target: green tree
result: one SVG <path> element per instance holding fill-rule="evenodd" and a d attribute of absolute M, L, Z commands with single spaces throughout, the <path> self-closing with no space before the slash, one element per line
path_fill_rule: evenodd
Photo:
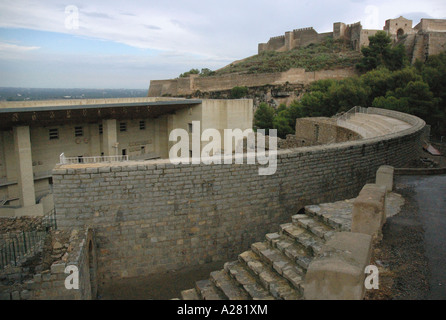
<path fill-rule="evenodd" d="M 294 132 L 293 128 L 290 125 L 290 121 L 288 111 L 287 109 L 281 111 L 274 117 L 273 122 L 273 128 L 278 130 L 277 131 L 277 136 L 281 138 L 285 139 L 287 134 L 293 134 Z"/>
<path fill-rule="evenodd" d="M 190 71 L 180 74 L 179 78 L 180 76 L 180 78 L 187 77 L 188 77 L 193 74 L 198 74 L 201 72 L 197 69 L 191 69 Z"/>
<path fill-rule="evenodd" d="M 435 98 L 433 94 L 430 90 L 428 84 L 423 81 L 410 81 L 406 86 L 397 88 L 395 91 L 388 91 L 385 97 L 379 97 L 375 98 L 372 105 L 375 107 L 395 110 L 415 115 L 423 119 L 428 123 L 435 124 L 441 119 L 441 113 L 438 108 L 439 98 Z"/>
<path fill-rule="evenodd" d="M 381 67 L 370 71 L 361 76 L 361 81 L 363 86 L 369 88 L 369 95 L 367 101 L 367 106 L 370 106 L 376 97 L 385 96 L 389 88 L 389 79 L 391 78 L 391 74 L 388 69 L 384 68 L 385 67 Z"/>
<path fill-rule="evenodd" d="M 442 53 L 434 56 L 430 56 L 420 71 L 424 80 L 428 83 L 430 88 L 434 95 L 442 99 L 442 104 L 445 105 L 446 103 L 446 53 Z"/>
<path fill-rule="evenodd" d="M 372 70 L 380 66 L 384 66 L 391 70 L 396 70 L 400 69 L 407 64 L 406 52 L 404 46 L 401 44 L 393 48 L 391 45 L 392 41 L 385 31 L 378 31 L 375 35 L 369 37 L 369 46 L 361 48 L 361 51 L 363 55 L 362 61 L 355 66 L 360 70 L 364 72 Z"/>
<path fill-rule="evenodd" d="M 390 49 L 388 53 L 384 58 L 384 62 L 386 67 L 391 70 L 397 70 L 401 69 L 408 64 L 408 60 L 406 52 L 406 49 L 404 45 L 400 43 L 396 46 Z"/>
<path fill-rule="evenodd" d="M 295 100 L 290 105 L 287 110 L 287 116 L 289 121 L 289 125 L 292 129 L 294 134 L 295 131 L 296 121 L 297 118 L 301 118 L 303 115 L 302 107 L 301 103 Z"/>
<path fill-rule="evenodd" d="M 277 116 L 281 111 L 286 111 L 287 109 L 287 108 L 286 104 L 282 103 L 282 105 L 281 103 L 277 109 L 276 108 L 276 112 Z"/>
<path fill-rule="evenodd" d="M 369 95 L 369 89 L 361 85 L 359 79 L 355 78 L 348 78 L 341 81 L 335 83 L 328 88 L 327 98 L 329 102 L 328 109 L 328 116 L 331 116 L 339 112 L 343 111 L 347 111 L 355 106 L 365 106 Z"/>
<path fill-rule="evenodd" d="M 233 87 L 231 91 L 231 98 L 235 99 L 239 99 L 245 97 L 248 93 L 248 88 L 245 86 L 235 86 L 237 87 Z"/>
<path fill-rule="evenodd" d="M 275 112 L 274 108 L 273 108 L 266 103 L 262 102 L 264 103 L 260 103 L 254 115 L 254 130 L 261 129 L 265 129 L 265 134 L 268 134 L 270 129 L 274 128 L 273 119 L 274 121 Z"/>
<path fill-rule="evenodd" d="M 200 76 L 204 76 L 204 77 L 208 76 L 212 76 L 215 75 L 215 72 L 207 68 L 203 68 L 202 70 L 201 68 Z"/>
<path fill-rule="evenodd" d="M 366 104 L 363 106 L 371 106 L 375 98 L 380 97 L 385 97 L 388 91 L 393 91 L 398 88 L 405 87 L 409 82 L 422 80 L 421 76 L 418 74 L 417 70 L 413 67 L 407 67 L 403 69 L 399 70 L 393 72 L 388 69 L 384 67 L 380 67 L 370 71 L 361 76 L 360 80 L 363 86 L 365 86 L 369 92 Z"/>

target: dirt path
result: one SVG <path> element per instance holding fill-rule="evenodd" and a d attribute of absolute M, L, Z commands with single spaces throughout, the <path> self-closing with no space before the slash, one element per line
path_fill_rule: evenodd
<path fill-rule="evenodd" d="M 445 247 L 446 239 L 446 175 L 439 176 L 395 176 L 395 191 L 405 197 L 405 203 L 400 213 L 393 217 L 389 218 L 383 228 L 383 240 L 379 243 L 374 251 L 372 264 L 377 265 L 380 271 L 380 289 L 367 292 L 366 299 L 394 299 L 401 300 L 446 299 L 446 275 L 443 268 L 446 263 L 446 251 Z"/>

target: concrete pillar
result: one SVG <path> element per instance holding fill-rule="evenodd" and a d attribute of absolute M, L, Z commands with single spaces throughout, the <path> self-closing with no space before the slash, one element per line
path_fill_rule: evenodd
<path fill-rule="evenodd" d="M 106 120 L 103 120 L 103 151 L 105 156 L 113 156 L 117 155 L 117 124 L 116 119 L 110 119 Z"/>
<path fill-rule="evenodd" d="M 154 149 L 156 154 L 162 158 L 168 158 L 168 156 L 169 148 L 168 150 L 169 140 L 168 142 L 170 132 L 167 127 L 167 115 L 163 115 L 155 119 L 155 131 L 154 140 L 155 144 Z"/>
<path fill-rule="evenodd" d="M 100 141 L 101 137 L 99 133 L 98 125 L 96 124 L 89 124 L 89 142 L 88 140 L 89 146 L 89 150 L 90 156 L 100 156 L 101 152 L 101 145 Z"/>
<path fill-rule="evenodd" d="M 36 204 L 35 197 L 34 178 L 33 173 L 31 148 L 30 131 L 28 126 L 13 127 L 14 143 L 14 147 L 17 164 L 17 176 L 20 200 L 20 205 L 23 207 L 28 207 Z"/>

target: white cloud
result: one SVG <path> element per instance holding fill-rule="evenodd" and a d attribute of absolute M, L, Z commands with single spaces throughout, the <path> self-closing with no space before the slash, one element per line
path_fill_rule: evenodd
<path fill-rule="evenodd" d="M 256 52 L 257 42 L 266 42 L 269 37 L 282 34 L 286 31 L 298 28 L 312 26 L 319 32 L 331 31 L 333 22 L 342 21 L 348 23 L 362 21 L 365 27 L 382 29 L 385 20 L 400 14 L 420 11 L 419 1 L 347 1 L 309 1 L 279 0 L 273 2 L 266 0 L 249 1 L 229 0 L 224 1 L 206 0 L 191 0 L 187 1 L 177 0 L 126 1 L 122 0 L 108 1 L 76 1 L 70 2 L 58 0 L 35 1 L 25 0 L 1 0 L 0 5 L 0 27 L 15 27 L 73 34 L 118 42 L 134 47 L 183 52 L 205 56 L 232 59 L 238 59 Z M 445 1 L 425 0 L 422 11 L 434 17 L 446 15 Z M 65 28 L 66 13 L 65 8 L 69 5 L 75 5 L 79 10 L 79 29 L 73 30 Z"/>
<path fill-rule="evenodd" d="M 2 42 L 0 42 L 0 58 L 5 59 L 15 59 L 20 57 L 25 53 L 36 50 L 40 49 L 40 47 L 34 46 L 24 46 L 13 44 Z"/>
<path fill-rule="evenodd" d="M 380 0 L 299 1 L 293 0 L 225 0 L 139 0 L 135 1 L 119 0 L 110 1 L 98 0 L 48 0 L 42 1 L 20 0 L 0 0 L 0 28 L 21 28 L 71 34 L 85 38 L 116 42 L 137 48 L 162 50 L 146 56 L 133 56 L 113 55 L 106 52 L 88 55 L 70 54 L 61 55 L 47 51 L 43 43 L 41 49 L 21 43 L 14 43 L 9 39 L 0 45 L 0 56 L 4 61 L 1 71 L 8 70 L 18 81 L 40 81 L 50 81 L 48 77 L 40 77 L 42 73 L 51 74 L 56 84 L 65 83 L 64 86 L 80 86 L 71 79 L 87 79 L 93 83 L 95 79 L 105 81 L 104 86 L 118 87 L 124 78 L 133 84 L 142 83 L 138 87 L 145 87 L 149 80 L 173 77 L 192 68 L 204 68 L 217 69 L 231 62 L 257 53 L 257 44 L 294 29 L 313 26 L 318 32 L 330 32 L 334 22 L 344 22 L 348 24 L 361 21 L 365 28 L 382 29 L 386 20 L 401 15 L 423 12 L 433 18 L 446 18 L 446 6 L 444 0 L 424 0 L 421 6 L 419 1 L 403 0 L 388 1 Z M 76 6 L 79 11 L 79 29 L 68 29 L 65 25 L 67 17 L 64 9 L 70 5 Z M 26 64 L 10 66 L 4 58 L 16 59 L 20 56 Z M 40 46 L 37 40 L 33 45 Z"/>
<path fill-rule="evenodd" d="M 39 49 L 41 47 L 33 46 L 21 46 L 13 44 L 3 43 L 5 42 L 0 42 L 0 51 L 19 52 L 25 52 L 27 51 Z"/>

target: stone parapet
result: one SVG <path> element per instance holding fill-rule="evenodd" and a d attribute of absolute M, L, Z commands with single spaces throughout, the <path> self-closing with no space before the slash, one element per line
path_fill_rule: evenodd
<path fill-rule="evenodd" d="M 366 184 L 355 200 L 353 205 L 352 220 L 352 232 L 364 233 L 376 237 L 380 236 L 381 229 L 386 220 L 386 185 Z"/>
<path fill-rule="evenodd" d="M 310 265 L 306 273 L 304 297 L 308 300 L 360 300 L 364 297 L 365 291 L 364 283 L 365 275 L 364 271 L 371 258 L 372 240 L 371 236 L 361 233 L 341 232 L 335 234 L 326 244 L 323 249 Z"/>

